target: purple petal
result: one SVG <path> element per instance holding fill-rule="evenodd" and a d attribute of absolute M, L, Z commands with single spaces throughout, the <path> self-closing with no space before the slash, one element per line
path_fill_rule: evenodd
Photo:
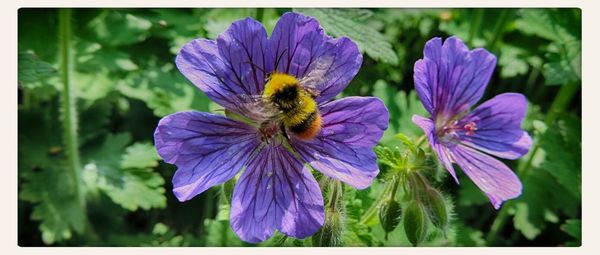
<path fill-rule="evenodd" d="M 201 39 L 196 39 L 184 45 L 176 58 L 176 64 L 181 73 L 196 86 L 204 92 L 214 101 L 226 108 L 240 113 L 244 113 L 240 108 L 251 100 L 248 95 L 257 95 L 263 90 L 265 73 L 270 68 L 270 62 L 265 60 L 264 54 L 267 46 L 267 37 L 264 27 L 256 21 L 250 18 L 234 22 L 216 41 Z"/>
<path fill-rule="evenodd" d="M 295 139 L 292 134 L 291 145 L 300 155 L 306 161 L 315 169 L 328 176 L 342 181 L 360 189 L 368 187 L 379 171 L 376 162 L 376 158 L 372 149 L 379 140 L 388 126 L 389 114 L 382 101 L 373 97 L 348 97 L 322 105 L 320 110 L 322 115 L 322 131 L 312 140 L 307 142 Z"/>
<path fill-rule="evenodd" d="M 308 78 L 311 87 L 315 88 L 320 94 L 315 100 L 320 103 L 330 100 L 343 90 L 357 73 L 362 63 L 362 57 L 355 43 L 347 38 L 334 39 L 324 34 L 323 30 L 316 19 L 296 13 L 285 13 L 280 19 L 276 25 L 269 41 L 269 47 L 276 71 L 293 75 L 298 79 Z"/>
<path fill-rule="evenodd" d="M 514 93 L 503 93 L 487 101 L 479 106 L 473 111 L 459 122 L 459 125 L 464 125 L 468 123 L 475 123 L 477 130 L 470 135 L 465 133 L 464 131 L 460 133 L 460 137 L 463 143 L 470 146 L 502 158 L 513 159 L 519 158 L 528 152 L 532 143 L 531 138 L 526 132 L 521 129 L 521 123 L 525 115 L 527 107 L 527 102 L 525 98 L 522 94 Z"/>
<path fill-rule="evenodd" d="M 413 115 L 412 120 L 415 124 L 419 126 L 424 131 L 433 150 L 436 154 L 438 158 L 443 165 L 451 175 L 458 184 L 459 182 L 454 169 L 452 165 L 452 161 L 450 155 L 450 153 L 446 147 L 439 143 L 435 137 L 435 127 L 434 123 L 431 119 L 427 118 L 417 115 Z"/>
<path fill-rule="evenodd" d="M 322 195 L 318 184 L 308 169 L 303 168 L 303 163 L 293 156 L 289 151 L 279 144 L 270 143 L 264 147 L 250 163 L 238 181 L 234 189 L 231 210 L 231 226 L 240 238 L 247 242 L 256 243 L 268 239 L 276 229 L 289 236 L 301 239 L 313 234 L 324 224 L 324 211 Z"/>
<path fill-rule="evenodd" d="M 500 161 L 490 156 L 465 146 L 459 145 L 453 148 L 453 155 L 454 159 L 464 172 L 488 197 L 495 208 L 498 209 L 503 202 L 509 199 L 518 197 L 522 191 L 522 185 L 519 179 L 515 173 Z"/>
<path fill-rule="evenodd" d="M 200 112 L 179 112 L 165 117 L 161 119 L 154 134 L 155 145 L 159 154 L 166 163 L 175 164 L 178 168 L 173 177 L 174 194 L 181 201 L 188 200 L 211 187 L 222 183 L 232 178 L 245 164 L 260 142 L 256 129 L 244 123 L 229 119 L 223 116 Z"/>
<path fill-rule="evenodd" d="M 469 51 L 465 44 L 459 39 L 455 37 L 450 37 L 442 44 L 441 38 L 434 38 L 427 42 L 424 51 L 424 58 L 416 62 L 414 68 L 414 82 L 418 95 L 426 109 L 434 116 L 441 114 L 445 116 L 452 116 L 466 110 L 476 103 L 481 97 L 496 65 L 496 57 L 484 49 L 479 48 Z"/>

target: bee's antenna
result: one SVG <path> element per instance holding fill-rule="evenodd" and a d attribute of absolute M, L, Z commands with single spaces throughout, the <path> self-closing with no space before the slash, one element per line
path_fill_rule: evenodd
<path fill-rule="evenodd" d="M 274 69 L 276 71 L 278 67 L 279 63 L 281 59 L 282 56 L 283 58 L 283 54 L 288 50 L 286 49 L 284 49 L 278 57 L 277 57 Z"/>

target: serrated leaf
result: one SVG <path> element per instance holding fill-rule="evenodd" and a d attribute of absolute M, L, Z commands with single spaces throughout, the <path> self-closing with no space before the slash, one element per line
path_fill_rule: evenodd
<path fill-rule="evenodd" d="M 549 49 L 553 51 L 548 54 L 549 62 L 543 65 L 543 73 L 546 85 L 559 85 L 571 82 L 576 82 L 581 80 L 581 41 L 577 40 L 571 42 L 556 44 L 551 44 Z"/>
<path fill-rule="evenodd" d="M 581 228 L 582 222 L 581 224 L 581 219 L 570 219 L 565 221 L 565 224 L 561 225 L 561 230 L 562 230 L 574 238 L 576 240 L 567 242 L 566 245 L 571 246 L 581 246 L 581 238 L 582 232 Z"/>
<path fill-rule="evenodd" d="M 37 56 L 30 52 L 18 52 L 18 80 L 21 85 L 27 86 L 32 83 L 39 81 L 41 79 L 54 75 L 56 75 L 57 71 L 51 64 L 40 60 Z"/>
<path fill-rule="evenodd" d="M 554 178 L 544 170 L 535 168 L 530 170 L 531 172 L 527 177 L 522 180 L 523 184 L 523 194 L 515 201 L 513 222 L 515 228 L 521 232 L 527 239 L 534 239 L 545 229 L 547 221 L 553 218 L 560 212 L 573 216 L 577 214 L 578 209 L 580 205 L 580 200 L 572 196 L 562 185 L 558 184 Z"/>
<path fill-rule="evenodd" d="M 386 37 L 369 25 L 369 18 L 372 14 L 371 10 L 361 9 L 334 9 L 320 8 L 318 9 L 296 9 L 294 10 L 316 18 L 327 33 L 336 37 L 340 37 L 344 36 L 353 40 L 358 46 L 361 51 L 366 53 L 370 57 L 377 60 L 397 66 L 399 60 L 390 42 L 388 42 Z"/>
<path fill-rule="evenodd" d="M 55 161 L 55 166 L 45 168 L 37 172 L 32 172 L 24 175 L 26 181 L 19 195 L 22 200 L 31 202 L 35 204 L 31 217 L 34 220 L 40 221 L 39 229 L 42 233 L 42 240 L 47 244 L 51 244 L 61 241 L 70 239 L 75 231 L 82 234 L 85 224 L 85 213 L 77 202 L 78 198 L 74 191 L 74 187 L 73 178 L 66 167 L 62 167 L 60 163 Z"/>
<path fill-rule="evenodd" d="M 536 9 L 521 9 L 519 12 L 521 18 L 516 21 L 517 29 L 527 34 L 532 34 L 550 40 L 560 42 L 569 42 L 581 38 L 580 30 L 576 30 L 579 24 L 575 24 L 576 20 L 580 19 L 580 12 L 576 10 Z"/>
<path fill-rule="evenodd" d="M 93 32 L 98 41 L 111 46 L 120 46 L 133 44 L 145 40 L 148 36 L 152 23 L 148 20 L 142 17 L 116 10 L 105 10 L 88 24 L 88 29 Z"/>
<path fill-rule="evenodd" d="M 121 133 L 115 135 L 109 134 L 103 144 L 89 152 L 85 156 L 84 175 L 90 175 L 94 177 L 90 180 L 97 180 L 96 184 L 98 188 L 112 199 L 116 203 L 129 210 L 134 211 L 140 208 L 145 209 L 165 207 L 166 203 L 163 186 L 164 180 L 160 175 L 145 167 L 138 166 L 144 165 L 148 166 L 157 164 L 157 158 L 153 155 L 147 155 L 147 145 L 143 145 L 135 144 L 126 148 L 127 144 L 131 141 L 130 135 L 126 133 Z M 143 159 L 149 159 L 154 162 L 138 162 L 140 154 Z M 130 166 L 134 165 L 138 167 L 122 167 L 125 166 Z"/>
<path fill-rule="evenodd" d="M 529 71 L 530 67 L 526 59 L 527 51 L 523 49 L 513 46 L 509 45 L 505 45 L 500 48 L 500 54 L 498 59 L 498 63 L 502 68 L 500 73 L 501 77 L 506 78 L 511 78 L 516 76 L 525 74 Z"/>
<path fill-rule="evenodd" d="M 568 115 L 564 115 L 553 128 L 546 129 L 539 137 L 539 145 L 544 151 L 546 156 L 544 161 L 540 167 L 555 177 L 557 181 L 575 197 L 581 200 L 581 122 L 578 118 Z"/>
<path fill-rule="evenodd" d="M 149 168 L 156 167 L 160 158 L 157 153 L 155 147 L 150 143 L 137 143 L 132 145 L 127 148 L 125 153 L 122 158 L 121 163 L 121 168 Z"/>
<path fill-rule="evenodd" d="M 149 108 L 153 109 L 154 114 L 161 117 L 175 112 L 189 110 L 208 111 L 208 106 L 210 101 L 206 95 L 186 80 L 172 64 L 167 64 L 161 67 L 152 66 L 141 72 L 132 73 L 123 81 L 118 84 L 117 90 L 128 97 L 144 101 Z"/>

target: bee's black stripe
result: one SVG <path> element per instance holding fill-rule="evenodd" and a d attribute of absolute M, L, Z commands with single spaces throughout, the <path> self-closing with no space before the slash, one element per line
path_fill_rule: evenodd
<path fill-rule="evenodd" d="M 316 119 L 318 115 L 317 116 L 317 111 L 314 111 L 312 112 L 300 123 L 296 125 L 290 127 L 290 130 L 295 133 L 299 133 L 308 130 L 313 123 Z"/>

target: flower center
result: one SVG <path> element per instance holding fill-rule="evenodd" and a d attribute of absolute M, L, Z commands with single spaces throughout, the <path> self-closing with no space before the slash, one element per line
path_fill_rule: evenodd
<path fill-rule="evenodd" d="M 462 132 L 467 135 L 470 136 L 474 135 L 477 128 L 476 123 L 472 121 L 468 123 L 460 125 L 457 120 L 452 122 L 453 123 L 448 123 L 440 128 L 436 134 L 440 141 L 447 143 L 459 143 L 459 133 Z"/>

